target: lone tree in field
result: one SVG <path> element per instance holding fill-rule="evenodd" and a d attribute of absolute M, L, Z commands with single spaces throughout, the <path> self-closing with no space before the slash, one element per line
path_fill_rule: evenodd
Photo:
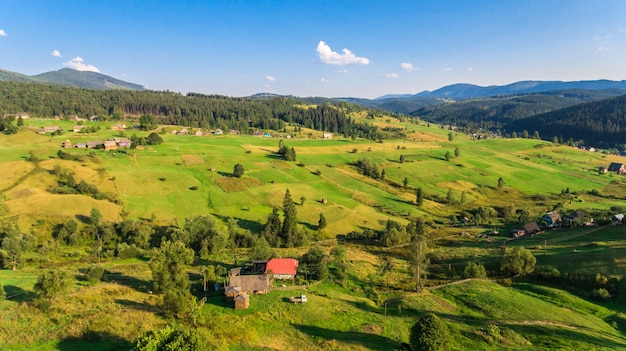
<path fill-rule="evenodd" d="M 416 191 L 416 201 L 417 205 L 421 207 L 423 204 L 423 192 L 421 188 L 417 188 Z"/>
<path fill-rule="evenodd" d="M 58 270 L 51 270 L 43 273 L 38 279 L 34 286 L 34 291 L 43 297 L 48 298 L 51 302 L 56 297 L 65 292 L 72 283 L 73 279 L 71 275 L 67 272 Z"/>
<path fill-rule="evenodd" d="M 409 344 L 412 351 L 431 351 L 446 350 L 449 343 L 449 339 L 448 326 L 438 317 L 432 313 L 428 313 L 419 319 L 412 327 L 410 331 L 410 340 Z"/>
<path fill-rule="evenodd" d="M 500 190 L 501 192 L 504 187 L 505 183 L 503 179 L 503 178 L 500 177 L 498 180 L 498 188 L 499 192 Z"/>
<path fill-rule="evenodd" d="M 234 166 L 233 175 L 238 178 L 240 178 L 244 175 L 245 171 L 244 167 L 240 164 L 239 163 Z"/>
<path fill-rule="evenodd" d="M 327 226 L 327 222 L 325 217 L 323 213 L 320 212 L 320 214 L 318 224 L 318 228 L 319 230 L 323 229 Z"/>
<path fill-rule="evenodd" d="M 483 279 L 487 278 L 487 273 L 485 268 L 483 264 L 479 263 L 469 262 L 466 266 L 464 270 L 464 277 L 467 278 L 476 278 Z"/>
<path fill-rule="evenodd" d="M 506 272 L 514 276 L 518 276 L 529 274 L 533 272 L 536 264 L 536 259 L 530 251 L 521 246 L 511 249 L 507 249 L 501 259 L 501 270 Z"/>

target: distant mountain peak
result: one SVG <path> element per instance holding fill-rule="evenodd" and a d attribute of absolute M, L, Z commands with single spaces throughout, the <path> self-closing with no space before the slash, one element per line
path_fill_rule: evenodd
<path fill-rule="evenodd" d="M 0 69 L 0 81 L 10 81 L 27 82 L 49 84 L 98 90 L 119 89 L 135 90 L 140 91 L 145 90 L 144 86 L 138 84 L 126 82 L 100 73 L 88 71 L 79 71 L 69 68 L 62 68 L 62 69 L 32 76 L 25 75 Z"/>

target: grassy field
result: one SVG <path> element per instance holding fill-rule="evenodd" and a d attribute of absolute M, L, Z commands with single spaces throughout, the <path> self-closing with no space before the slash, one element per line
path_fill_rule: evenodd
<path fill-rule="evenodd" d="M 409 138 L 382 142 L 342 139 L 322 140 L 319 133 L 304 132 L 283 142 L 297 152 L 297 162 L 286 162 L 276 155 L 279 139 L 237 135 L 182 136 L 163 133 L 164 144 L 129 150 L 64 150 L 87 158 L 81 162 L 58 159 L 57 153 L 66 139 L 73 143 L 112 138 L 120 133 L 108 129 L 112 123 L 100 123 L 101 130 L 92 134 L 37 135 L 36 128 L 54 124 L 71 131 L 72 121 L 32 120 L 16 135 L 0 136 L 0 219 L 4 222 L 17 220 L 24 233 L 32 230 L 49 249 L 28 253 L 26 266 L 14 271 L 0 270 L 0 280 L 11 299 L 0 302 L 0 350 L 105 350 L 132 349 L 132 341 L 145 330 L 153 330 L 172 322 L 159 313 L 159 295 L 150 294 L 152 284 L 147 259 L 105 259 L 105 282 L 93 285 L 85 282 L 84 269 L 95 263 L 92 247 L 51 246 L 54 227 L 72 217 L 82 222 L 97 207 L 108 221 L 155 218 L 158 224 L 181 224 L 190 216 L 212 214 L 223 221 L 232 216 L 241 228 L 258 234 L 274 206 L 281 207 L 286 188 L 297 205 L 299 224 L 313 234 L 321 212 L 329 224 L 321 233 L 328 238 L 366 228 L 381 230 L 389 219 L 406 224 L 411 217 L 425 217 L 429 222 L 430 272 L 427 283 L 432 289 L 418 294 L 411 291 L 406 247 L 386 248 L 370 243 L 348 243 L 348 286 L 326 282 L 307 288 L 308 304 L 289 304 L 288 297 L 305 291 L 281 291 L 252 296 L 249 310 L 237 311 L 220 295 L 208 295 L 196 322 L 200 330 L 221 339 L 226 350 L 394 350 L 408 340 L 410 326 L 423 314 L 434 311 L 447 322 L 453 335 L 452 350 L 626 349 L 625 292 L 616 300 L 599 303 L 573 288 L 529 280 L 518 280 L 511 286 L 487 280 L 478 280 L 436 289 L 436 285 L 460 280 L 467 262 L 483 262 L 492 277 L 502 278 L 498 263 L 504 241 L 507 247 L 524 246 L 537 257 L 538 270 L 556 268 L 559 272 L 593 277 L 598 273 L 618 280 L 626 274 L 626 228 L 617 226 L 553 230 L 525 239 L 507 241 L 507 229 L 518 225 L 510 218 L 492 218 L 481 226 L 452 227 L 449 217 L 481 207 L 507 207 L 528 212 L 531 221 L 557 206 L 563 214 L 580 209 L 595 213 L 620 209 L 626 196 L 624 177 L 614 174 L 598 174 L 597 169 L 612 162 L 626 162 L 624 157 L 588 152 L 533 139 L 489 139 L 477 141 L 456 131 L 449 142 L 449 130 L 434 125 L 402 123 L 391 118 L 373 120 L 376 124 L 404 128 Z M 57 267 L 71 272 L 78 280 L 67 295 L 55 300 L 45 314 L 34 305 L 33 286 L 42 269 Z M 121 200 L 117 203 L 81 195 L 51 194 L 47 188 L 57 185 L 56 166 Z M 364 177 L 353 164 L 366 157 L 385 171 L 385 181 Z M 246 249 L 206 258 L 231 267 L 233 256 L 245 257 Z M 297 257 L 309 247 L 279 250 L 279 255 Z M 427 196 L 422 207 L 416 206 L 416 188 L 421 188 Z M 236 164 L 244 165 L 245 175 L 240 180 L 231 175 Z M 188 268 L 197 290 L 201 283 L 194 266 Z M 500 327 L 501 338 L 489 334 L 490 323 Z M 478 237 L 494 228 L 501 230 L 501 236 Z M 461 155 L 446 161 L 444 155 L 457 149 Z M 384 256 L 393 264 L 393 270 L 383 270 Z M 329 240 L 320 242 L 328 252 L 335 243 Z M 456 203 L 449 204 L 445 198 L 451 189 Z M 497 189 L 499 177 L 505 181 L 504 189 Z M 127 135 L 148 133 L 128 129 Z M 26 160 L 32 153 L 37 162 Z"/>

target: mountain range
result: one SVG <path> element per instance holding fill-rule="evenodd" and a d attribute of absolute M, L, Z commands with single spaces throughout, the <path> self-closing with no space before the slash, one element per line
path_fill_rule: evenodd
<path fill-rule="evenodd" d="M 8 81 L 27 82 L 56 85 L 97 90 L 118 89 L 123 89 L 141 91 L 146 89 L 141 85 L 127 82 L 99 73 L 87 71 L 79 71 L 67 68 L 64 68 L 57 71 L 52 71 L 37 75 L 30 76 L 0 69 L 0 81 Z"/>

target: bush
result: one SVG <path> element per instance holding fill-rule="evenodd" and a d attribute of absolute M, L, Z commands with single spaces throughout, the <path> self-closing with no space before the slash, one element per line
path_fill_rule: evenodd
<path fill-rule="evenodd" d="M 104 272 L 104 268 L 98 265 L 94 265 L 96 266 L 91 266 L 86 270 L 85 274 L 88 281 L 94 283 L 98 282 L 102 279 Z"/>
<path fill-rule="evenodd" d="M 466 266 L 464 272 L 465 279 L 466 278 L 476 278 L 483 279 L 487 277 L 487 273 L 485 268 L 483 264 L 479 263 L 469 262 Z"/>
<path fill-rule="evenodd" d="M 1 282 L 0 284 L 0 301 L 2 301 L 6 299 L 6 291 L 5 291 L 3 286 Z"/>
<path fill-rule="evenodd" d="M 612 297 L 608 290 L 604 288 L 601 288 L 593 290 L 592 295 L 595 300 L 600 301 L 609 301 Z"/>
<path fill-rule="evenodd" d="M 438 317 L 432 313 L 428 313 L 417 321 L 412 327 L 410 331 L 410 346 L 413 351 L 427 351 L 446 350 L 449 343 L 449 338 L 447 325 Z"/>

